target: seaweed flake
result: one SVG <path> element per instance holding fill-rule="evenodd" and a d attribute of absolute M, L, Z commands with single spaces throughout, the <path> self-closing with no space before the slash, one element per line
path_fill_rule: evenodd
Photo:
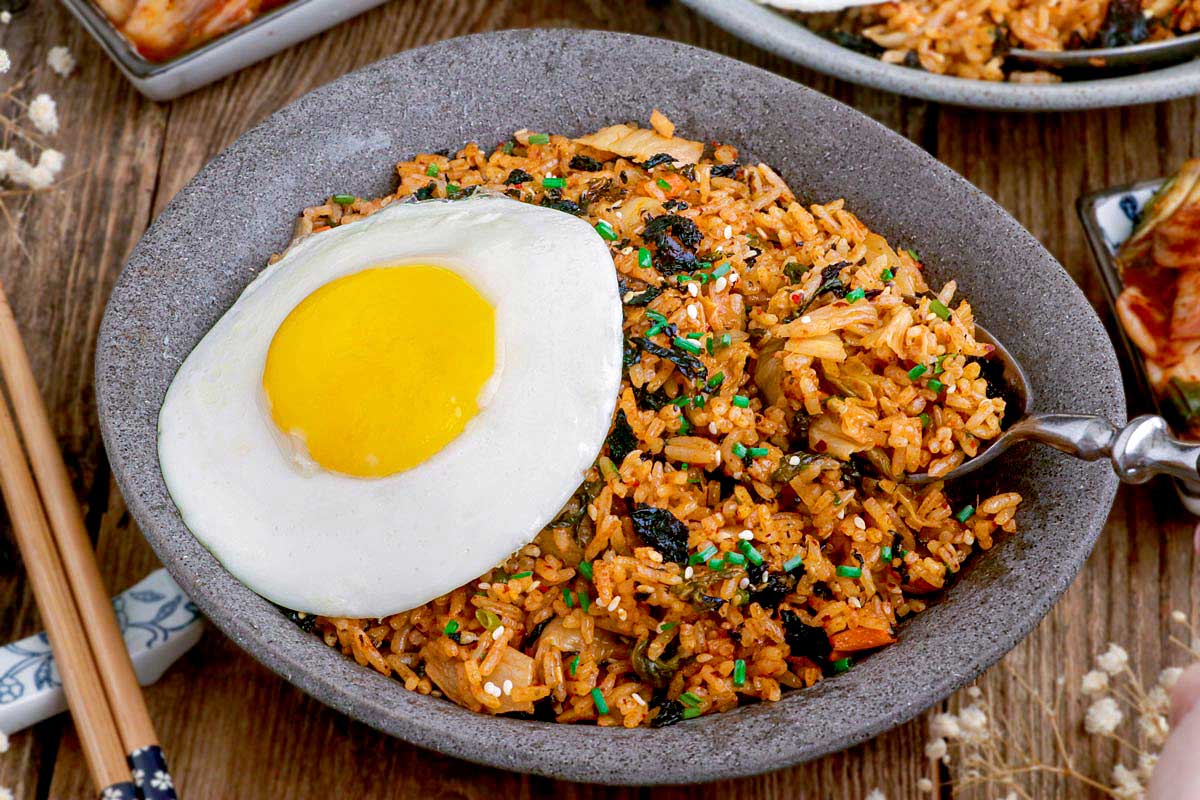
<path fill-rule="evenodd" d="M 646 544 L 659 552 L 666 560 L 678 563 L 686 563 L 688 556 L 687 548 L 688 538 L 688 527 L 667 509 L 643 505 L 631 512 L 630 517 L 634 531 Z"/>
<path fill-rule="evenodd" d="M 850 262 L 842 261 L 823 268 L 821 275 L 821 284 L 815 292 L 795 314 L 801 315 L 822 295 L 828 293 L 839 299 L 844 298 L 848 292 L 848 287 L 840 280 L 840 272 L 843 267 L 850 266 Z"/>
<path fill-rule="evenodd" d="M 635 337 L 631 341 L 646 352 L 674 363 L 679 370 L 685 377 L 695 380 L 707 381 L 708 371 L 704 364 L 696 357 L 690 354 L 658 345 L 644 337 Z"/>
<path fill-rule="evenodd" d="M 578 204 L 568 199 L 562 198 L 554 199 L 548 196 L 542 199 L 540 203 L 541 206 L 553 209 L 576 216 L 580 216 L 584 213 L 584 209 Z"/>
<path fill-rule="evenodd" d="M 714 177 L 724 177 L 735 178 L 741 168 L 741 164 L 735 162 L 730 164 L 713 165 L 710 171 L 710 175 Z"/>
<path fill-rule="evenodd" d="M 317 615 L 295 611 L 288 609 L 283 609 L 289 620 L 299 627 L 303 632 L 312 632 L 315 626 Z"/>
<path fill-rule="evenodd" d="M 639 165 L 644 169 L 649 170 L 654 168 L 663 164 L 672 163 L 675 161 L 674 157 L 666 153 L 659 153 L 651 156 Z"/>
<path fill-rule="evenodd" d="M 820 627 L 808 625 L 793 611 L 786 609 L 780 612 L 785 634 L 785 638 L 793 656 L 802 656 L 813 660 L 824 669 L 832 650 L 832 646 L 824 630 Z"/>
<path fill-rule="evenodd" d="M 531 182 L 535 179 L 531 174 L 520 168 L 514 168 L 509 174 L 505 180 L 505 185 L 513 185 L 527 182 Z"/>
<path fill-rule="evenodd" d="M 838 45 L 850 50 L 875 58 L 883 54 L 886 49 L 864 36 L 846 31 L 840 30 L 834 30 L 827 34 L 828 38 Z"/>
<path fill-rule="evenodd" d="M 1133 44 L 1143 41 L 1150 35 L 1150 29 L 1139 0 L 1111 0 L 1103 22 L 1098 32 L 1094 46 L 1099 47 L 1115 47 Z"/>
<path fill-rule="evenodd" d="M 663 293 L 663 288 L 652 286 L 647 286 L 644 290 L 623 300 L 624 306 L 637 307 L 642 307 L 646 306 Z M 623 299 L 629 292 L 622 285 L 621 289 Z"/>
<path fill-rule="evenodd" d="M 570 169 L 578 171 L 589 172 L 596 172 L 601 170 L 604 166 L 597 159 L 581 154 L 574 155 L 569 163 Z"/>
<path fill-rule="evenodd" d="M 794 591 L 797 581 L 797 576 L 784 572 L 767 571 L 760 566 L 747 571 L 752 583 L 747 587 L 750 600 L 757 603 L 765 609 L 775 609 L 790 594 Z"/>
<path fill-rule="evenodd" d="M 419 201 L 427 200 L 432 197 L 436 186 L 435 182 L 432 181 L 423 187 L 417 189 L 413 196 Z"/>
<path fill-rule="evenodd" d="M 657 712 L 651 720 L 650 724 L 652 728 L 661 728 L 676 724 L 683 719 L 684 706 L 679 700 L 667 700 L 657 707 Z"/>
<path fill-rule="evenodd" d="M 637 449 L 638 441 L 628 421 L 624 410 L 620 409 L 616 413 L 613 427 L 607 439 L 611 458 L 618 465 L 622 463 L 630 452 Z"/>
<path fill-rule="evenodd" d="M 628 339 L 623 339 L 623 351 L 622 362 L 623 368 L 627 368 L 638 362 L 639 358 L 639 349 L 635 343 Z"/>
<path fill-rule="evenodd" d="M 639 409 L 646 410 L 657 411 L 664 407 L 670 403 L 670 399 L 667 395 L 665 389 L 661 387 L 656 392 L 650 392 L 644 387 L 633 387 L 635 401 Z"/>

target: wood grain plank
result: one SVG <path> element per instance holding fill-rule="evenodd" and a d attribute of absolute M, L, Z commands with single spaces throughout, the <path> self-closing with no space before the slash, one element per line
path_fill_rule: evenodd
<path fill-rule="evenodd" d="M 80 489 L 90 484 L 102 459 L 92 399 L 92 356 L 100 317 L 111 281 L 148 220 L 158 152 L 164 132 L 164 112 L 138 97 L 85 33 L 69 20 L 57 3 L 42 2 L 17 15 L 11 25 L 0 27 L 0 45 L 9 51 L 15 65 L 6 80 L 27 80 L 26 99 L 44 90 L 58 101 L 61 131 L 48 142 L 67 155 L 66 178 L 58 189 L 32 198 L 3 200 L 22 232 L 24 249 L 18 245 L 7 222 L 0 218 L 0 271 L 7 285 L 59 438 Z M 10 786 L 18 799 L 45 795 L 62 731 L 71 727 L 63 717 L 13 737 L 10 753 L 0 756 L 0 786 Z M 7 641 L 41 629 L 5 519 L 0 539 L 0 630 Z M 43 63 L 49 46 L 69 45 L 81 66 L 68 80 L 54 74 Z"/>

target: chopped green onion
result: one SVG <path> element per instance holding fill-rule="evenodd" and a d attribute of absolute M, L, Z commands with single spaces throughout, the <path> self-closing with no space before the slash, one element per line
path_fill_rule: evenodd
<path fill-rule="evenodd" d="M 931 312 L 943 320 L 948 320 L 951 314 L 950 310 L 939 300 L 935 299 L 930 302 L 929 308 Z"/>
<path fill-rule="evenodd" d="M 459 630 L 459 625 L 458 621 L 451 619 L 446 625 L 443 630 L 445 635 L 452 635 Z"/>
<path fill-rule="evenodd" d="M 690 340 L 698 340 L 704 337 L 704 332 L 688 332 L 684 337 Z"/>
<path fill-rule="evenodd" d="M 702 395 L 696 395 L 693 399 L 693 407 L 699 408 L 704 407 L 705 403 L 705 397 Z"/>
<path fill-rule="evenodd" d="M 784 562 L 783 567 L 784 571 L 790 573 L 799 567 L 803 566 L 803 554 L 798 554 Z"/>
<path fill-rule="evenodd" d="M 971 505 L 967 505 L 956 515 L 956 519 L 961 523 L 966 523 L 975 513 L 975 508 Z"/>
<path fill-rule="evenodd" d="M 549 135 L 545 134 L 532 134 L 528 136 L 527 140 L 529 144 L 540 145 L 549 143 Z"/>
<path fill-rule="evenodd" d="M 589 611 L 591 602 L 588 594 L 583 591 L 579 591 L 578 596 L 580 607 L 586 615 Z"/>
<path fill-rule="evenodd" d="M 894 274 L 891 269 L 885 269 L 880 276 L 880 280 L 885 283 L 894 280 Z"/>
<path fill-rule="evenodd" d="M 724 565 L 724 560 L 721 558 L 713 558 L 708 561 L 707 565 L 710 570 L 716 571 L 721 569 Z"/>
<path fill-rule="evenodd" d="M 732 400 L 733 405 L 742 408 L 748 408 L 749 404 L 749 398 L 745 396 L 735 394 Z"/>
<path fill-rule="evenodd" d="M 688 339 L 676 336 L 673 341 L 674 345 L 694 355 L 700 354 L 703 350 L 702 346 L 696 344 Z"/>
<path fill-rule="evenodd" d="M 500 617 L 490 610 L 484 609 L 477 609 L 475 616 L 478 622 L 488 631 L 493 631 L 502 624 Z"/>
<path fill-rule="evenodd" d="M 710 274 L 703 272 L 696 272 L 693 277 L 701 283 L 702 285 L 707 283 L 710 279 Z"/>
<path fill-rule="evenodd" d="M 648 329 L 646 333 L 647 337 L 651 337 L 656 335 L 660 333 L 665 329 L 666 325 L 663 323 L 658 323 Z"/>
<path fill-rule="evenodd" d="M 928 428 L 931 424 L 932 421 L 930 415 L 927 413 L 923 413 L 919 415 L 921 421 L 923 429 Z"/>
<path fill-rule="evenodd" d="M 646 317 L 657 323 L 663 324 L 667 324 L 667 318 L 662 314 L 651 309 L 646 309 L 645 314 Z"/>
<path fill-rule="evenodd" d="M 676 276 L 677 283 L 685 283 L 690 280 L 690 276 L 686 274 L 680 274 Z"/>
<path fill-rule="evenodd" d="M 532 571 L 525 571 L 512 575 L 508 580 L 516 580 L 521 579 L 526 577 L 530 577 L 533 575 Z"/>
<path fill-rule="evenodd" d="M 865 297 L 865 290 L 860 287 L 849 292 L 845 296 L 846 301 L 851 304 Z"/>
<path fill-rule="evenodd" d="M 761 565 L 765 562 L 762 556 L 753 545 L 750 541 L 742 540 L 739 545 L 739 548 L 749 561 L 751 563 L 757 566 Z"/>
<path fill-rule="evenodd" d="M 720 338 L 719 345 L 722 347 L 727 347 L 731 346 L 732 342 L 732 336 L 728 333 L 724 333 Z"/>
<path fill-rule="evenodd" d="M 678 469 L 682 471 L 684 471 L 688 470 L 689 466 L 688 462 L 683 462 L 679 465 Z"/>
<path fill-rule="evenodd" d="M 430 177 L 434 177 L 438 175 L 440 171 L 438 165 L 434 163 L 430 163 L 427 167 L 425 174 Z"/>
<path fill-rule="evenodd" d="M 688 561 L 689 565 L 693 565 L 705 562 L 717 554 L 718 550 L 714 545 L 710 544 L 702 550 L 692 555 Z"/>
<path fill-rule="evenodd" d="M 724 262 L 715 269 L 711 273 L 714 278 L 722 277 L 731 272 L 732 268 L 729 262 Z"/>
<path fill-rule="evenodd" d="M 741 442 L 736 442 L 732 448 L 733 455 L 739 458 L 744 458 L 748 453 L 748 449 Z"/>
<path fill-rule="evenodd" d="M 718 372 L 709 378 L 706 385 L 710 389 L 714 389 L 718 387 L 723 383 L 725 376 L 723 372 Z"/>
<path fill-rule="evenodd" d="M 652 255 L 650 250 L 645 247 L 640 247 L 638 253 L 638 258 L 637 260 L 640 267 L 645 268 L 650 268 L 652 265 Z"/>
<path fill-rule="evenodd" d="M 610 241 L 615 241 L 618 237 L 611 225 L 602 219 L 595 224 L 595 229 L 603 239 Z"/>
<path fill-rule="evenodd" d="M 570 661 L 569 666 L 569 674 L 573 677 L 575 676 L 580 662 L 580 654 L 576 654 L 574 658 Z"/>
<path fill-rule="evenodd" d="M 706 351 L 710 356 L 715 354 L 715 350 L 714 343 L 715 340 L 713 336 L 709 336 L 705 342 Z"/>
<path fill-rule="evenodd" d="M 685 708 L 682 713 L 681 718 L 684 720 L 688 720 L 693 719 L 701 715 L 704 712 L 699 708 Z"/>
<path fill-rule="evenodd" d="M 920 262 L 921 258 L 919 254 L 915 249 L 910 248 L 905 251 L 910 255 L 913 260 Z"/>
<path fill-rule="evenodd" d="M 945 387 L 945 384 L 940 381 L 936 379 L 932 379 L 927 382 L 928 388 L 936 393 L 940 393 Z"/>
<path fill-rule="evenodd" d="M 950 354 L 944 354 L 936 357 L 932 374 L 934 375 L 938 375 L 944 372 L 943 362 Z"/>
<path fill-rule="evenodd" d="M 770 450 L 766 447 L 753 447 L 748 449 L 749 455 L 753 458 L 767 456 Z"/>
<path fill-rule="evenodd" d="M 726 554 L 724 558 L 726 562 L 732 564 L 740 566 L 746 564 L 746 558 L 743 554 L 731 552 Z"/>
<path fill-rule="evenodd" d="M 836 574 L 841 577 L 852 578 L 860 578 L 862 575 L 862 567 L 840 565 L 836 569 Z"/>
<path fill-rule="evenodd" d="M 848 671 L 851 667 L 853 662 L 849 656 L 833 661 L 833 666 L 834 672 L 839 674 Z"/>
<path fill-rule="evenodd" d="M 893 556 L 892 547 L 889 545 L 881 548 L 880 552 L 880 556 L 881 560 L 888 562 L 892 561 Z"/>
<path fill-rule="evenodd" d="M 658 626 L 658 632 L 665 632 L 677 626 L 679 623 L 672 621 L 670 622 L 664 622 Z"/>
<path fill-rule="evenodd" d="M 690 691 L 686 691 L 679 696 L 679 701 L 686 706 L 693 708 L 699 707 L 702 703 L 702 699 Z"/>
<path fill-rule="evenodd" d="M 910 380 L 916 380 L 926 373 L 928 369 L 927 365 L 920 364 L 910 369 L 907 374 Z"/>
<path fill-rule="evenodd" d="M 354 203 L 356 199 L 354 195 L 348 194 L 337 194 L 332 196 L 332 201 L 340 205 L 348 205 Z"/>
<path fill-rule="evenodd" d="M 502 148 L 503 152 L 507 154 L 511 155 L 513 151 L 515 143 L 511 140 L 505 142 Z"/>
<path fill-rule="evenodd" d="M 544 188 L 564 188 L 566 184 L 565 178 L 559 177 L 548 177 L 543 179 L 542 184 Z"/>
<path fill-rule="evenodd" d="M 666 180 L 662 178 L 659 178 L 655 181 L 658 187 L 664 190 L 671 190 L 671 184 Z"/>
<path fill-rule="evenodd" d="M 591 696 L 597 711 L 600 714 L 609 714 L 609 708 L 599 688 L 593 688 L 591 691 Z"/>
<path fill-rule="evenodd" d="M 568 608 L 573 608 L 575 604 L 574 596 L 570 589 L 564 586 L 563 591 L 563 599 Z"/>
<path fill-rule="evenodd" d="M 689 420 L 681 417 L 681 421 L 678 433 L 681 435 L 686 435 L 692 431 L 692 425 Z"/>
<path fill-rule="evenodd" d="M 458 194 L 461 190 L 461 188 L 459 185 L 451 183 L 446 183 L 446 190 L 448 195 Z"/>
<path fill-rule="evenodd" d="M 579 573 L 589 580 L 593 580 L 593 571 L 591 563 L 587 561 L 580 561 L 578 567 Z"/>
<path fill-rule="evenodd" d="M 740 687 L 745 684 L 746 676 L 746 663 L 742 658 L 735 661 L 732 677 L 734 687 Z"/>
<path fill-rule="evenodd" d="M 680 407 L 686 407 L 691 403 L 691 398 L 687 396 L 680 396 L 671 401 L 671 404 Z"/>

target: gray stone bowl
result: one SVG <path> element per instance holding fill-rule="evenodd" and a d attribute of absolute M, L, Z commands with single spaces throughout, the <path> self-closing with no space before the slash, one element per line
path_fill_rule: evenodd
<path fill-rule="evenodd" d="M 657 730 L 566 726 L 476 715 L 441 699 L 420 696 L 333 651 L 233 578 L 186 530 L 166 491 L 156 456 L 156 419 L 165 391 L 182 359 L 274 253 L 287 244 L 298 210 L 337 191 L 372 197 L 393 188 L 393 163 L 419 152 L 455 147 L 472 140 L 491 147 L 519 127 L 580 134 L 617 120 L 645 119 L 655 105 L 677 122 L 682 134 L 737 144 L 746 158 L 768 161 L 809 200 L 843 198 L 865 221 L 900 246 L 919 248 L 935 281 L 956 276 L 983 321 L 1026 362 L 1045 410 L 1091 412 L 1122 422 L 1125 412 L 1116 359 L 1101 323 L 1063 269 L 1021 226 L 986 196 L 914 145 L 844 105 L 775 75 L 712 53 L 662 40 L 599 32 L 526 30 L 468 36 L 400 54 L 332 82 L 285 107 L 213 160 L 169 205 L 139 243 L 113 290 L 99 337 L 96 372 L 101 427 L 117 481 L 135 519 L 167 568 L 207 616 L 238 644 L 290 682 L 340 711 L 409 742 L 484 764 L 579 781 L 633 784 L 699 782 L 772 770 L 845 748 L 904 722 L 979 675 L 1033 629 L 1082 566 L 1106 517 L 1117 483 L 1109 467 L 1071 460 L 1047 449 L 1013 450 L 983 479 L 1023 493 L 1022 530 L 971 562 L 937 604 L 900 627 L 900 640 L 845 673 L 783 699 Z"/>
<path fill-rule="evenodd" d="M 1091 109 L 1156 102 L 1200 93 L 1200 59 L 1128 76 L 1044 84 L 1026 84 L 973 80 L 932 74 L 925 71 L 892 64 L 849 50 L 815 33 L 795 19 L 753 0 L 681 0 L 684 4 L 740 38 L 797 63 L 844 80 L 918 98 L 950 104 L 996 110 L 1031 111 Z"/>

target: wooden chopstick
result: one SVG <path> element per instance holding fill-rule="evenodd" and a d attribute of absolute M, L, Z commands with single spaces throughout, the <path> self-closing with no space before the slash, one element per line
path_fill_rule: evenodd
<path fill-rule="evenodd" d="M 77 608 L 90 623 L 84 629 L 125 750 L 134 769 L 158 784 L 141 792 L 162 799 L 175 797 L 172 781 L 120 630 L 98 568 L 79 505 L 59 449 L 9 302 L 0 282 L 0 371 L 7 385 L 52 532 Z"/>
<path fill-rule="evenodd" d="M 134 797 L 134 788 L 121 739 L 69 585 L 5 400 L 0 394 L 0 487 L 41 615 L 43 619 L 87 763 L 99 794 L 109 789 L 108 796 Z"/>

